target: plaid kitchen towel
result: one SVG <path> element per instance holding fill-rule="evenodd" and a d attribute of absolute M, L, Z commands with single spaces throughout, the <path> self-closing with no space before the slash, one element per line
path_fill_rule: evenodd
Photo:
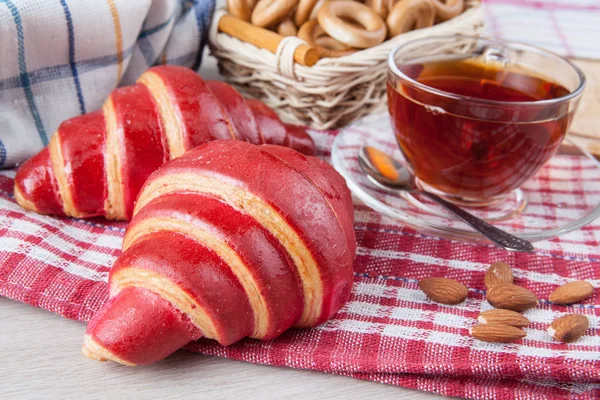
<path fill-rule="evenodd" d="M 44 147 L 60 122 L 73 116 L 98 109 L 111 90 L 121 84 L 130 84 L 147 68 L 156 63 L 170 63 L 188 66 L 197 69 L 200 64 L 205 35 L 216 0 L 0 0 L 0 167 L 11 167 L 25 160 Z M 569 56 L 593 58 L 600 58 L 600 23 L 600 5 L 597 0 L 485 0 L 488 34 L 505 38 L 527 41 Z"/>
<path fill-rule="evenodd" d="M 530 43 L 568 57 L 595 59 L 600 59 L 600 1 L 596 0 L 483 0 L 486 22 L 486 34 L 510 40 L 516 40 Z"/>
<path fill-rule="evenodd" d="M 600 398 L 600 290 L 596 289 L 593 297 L 580 304 L 562 307 L 543 300 L 537 308 L 525 314 L 532 322 L 525 339 L 509 344 L 486 343 L 472 339 L 468 332 L 481 311 L 491 308 L 485 300 L 483 274 L 492 261 L 505 260 L 513 267 L 517 284 L 527 287 L 544 300 L 559 285 L 571 280 L 584 279 L 600 287 L 600 220 L 558 239 L 537 243 L 533 254 L 509 253 L 492 246 L 448 240 L 401 226 L 357 202 L 355 208 L 355 229 L 358 245 L 351 299 L 333 319 L 314 329 L 291 330 L 272 341 L 244 340 L 227 348 L 205 339 L 187 346 L 189 350 L 256 363 L 315 370 L 454 396 L 482 399 Z M 120 251 L 125 224 L 103 220 L 84 220 L 50 217 L 24 211 L 14 201 L 12 191 L 14 171 L 4 171 L 0 176 L 0 295 L 46 309 L 69 318 L 87 322 L 107 299 L 107 275 Z M 539 174 L 529 186 L 537 188 L 545 198 L 558 183 L 576 181 L 599 187 L 600 178 L 576 160 L 551 166 L 548 173 Z M 447 306 L 431 302 L 417 287 L 418 280 L 428 276 L 449 277 L 464 283 L 469 289 L 468 299 L 460 305 Z M 549 337 L 545 329 L 554 319 L 569 312 L 587 315 L 591 326 L 584 337 L 571 344 L 562 344 Z M 600 202 L 600 188 L 593 204 L 575 195 L 568 202 L 541 202 L 532 207 L 546 218 L 558 218 L 569 208 L 589 207 Z M 327 154 L 336 132 L 311 132 L 323 154 Z M 559 172 L 553 179 L 552 171 Z"/>
<path fill-rule="evenodd" d="M 10 167 L 27 159 L 45 146 L 56 128 L 65 119 L 98 109 L 111 91 L 119 85 L 130 84 L 149 67 L 157 63 L 177 64 L 197 69 L 200 65 L 206 34 L 215 4 L 214 0 L 0 0 L 0 166 Z"/>

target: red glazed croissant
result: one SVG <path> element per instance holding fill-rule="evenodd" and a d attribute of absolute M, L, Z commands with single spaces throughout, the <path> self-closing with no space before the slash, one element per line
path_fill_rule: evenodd
<path fill-rule="evenodd" d="M 341 176 L 323 161 L 280 146 L 256 146 L 239 141 L 215 141 L 193 149 L 151 175 L 141 192 L 123 244 L 123 252 L 110 272 L 110 299 L 94 317 L 88 326 L 82 351 L 89 357 L 100 360 L 110 359 L 126 365 L 147 364 L 160 360 L 191 341 L 204 337 L 229 345 L 245 337 L 272 339 L 291 327 L 312 327 L 329 319 L 347 301 L 352 285 L 352 268 L 356 247 L 351 196 Z"/>
<path fill-rule="evenodd" d="M 148 176 L 169 160 L 180 156 L 189 149 L 215 139 L 238 139 L 257 144 L 267 143 L 288 146 L 309 155 L 315 152 L 314 143 L 302 128 L 284 124 L 270 108 L 256 100 L 245 100 L 233 87 L 221 82 L 205 81 L 192 70 L 173 66 L 158 66 L 150 69 L 140 77 L 137 84 L 113 90 L 102 110 L 70 119 L 61 124 L 48 146 L 20 167 L 15 179 L 14 197 L 23 208 L 44 214 L 53 214 L 77 217 L 105 216 L 111 219 L 127 220 L 131 218 L 135 198 Z"/>

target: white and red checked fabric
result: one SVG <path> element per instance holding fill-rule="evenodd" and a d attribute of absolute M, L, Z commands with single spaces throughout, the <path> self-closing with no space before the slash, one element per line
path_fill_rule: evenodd
<path fill-rule="evenodd" d="M 555 52 L 568 57 L 595 59 L 600 59 L 600 26 L 600 2 L 596 0 L 483 0 L 486 23 L 486 34 L 508 40 L 515 40 L 529 43 Z"/>
<path fill-rule="evenodd" d="M 189 350 L 256 363 L 315 370 L 460 397 L 499 399 L 521 398 L 534 399 L 576 397 L 592 399 L 600 397 L 600 289 L 583 304 L 559 306 L 543 301 L 540 306 L 526 314 L 532 322 L 526 338 L 514 344 L 483 343 L 469 337 L 468 328 L 476 323 L 478 312 L 491 308 L 484 299 L 483 273 L 492 261 L 505 260 L 514 268 L 517 283 L 532 290 L 544 300 L 557 285 L 573 279 L 585 279 L 600 287 L 600 220 L 562 238 L 538 244 L 534 254 L 508 253 L 491 246 L 457 242 L 417 232 L 384 218 L 357 202 L 355 208 L 358 254 L 355 266 L 355 281 L 351 300 L 332 320 L 314 329 L 290 331 L 273 341 L 245 340 L 226 348 L 206 339 L 188 345 Z M 23 211 L 12 198 L 12 172 L 0 174 L 0 295 L 46 309 L 71 319 L 87 321 L 107 298 L 107 278 L 110 267 L 120 252 L 125 224 L 96 220 L 83 220 L 49 217 Z M 429 301 L 417 286 L 417 280 L 429 276 L 455 278 L 470 287 L 467 302 L 454 306 L 445 306 Z M 591 327 L 586 336 L 572 344 L 562 344 L 550 338 L 546 332 L 549 322 L 566 313 L 581 313 L 589 318 Z M 321 152 L 327 154 L 336 133 L 312 132 Z"/>

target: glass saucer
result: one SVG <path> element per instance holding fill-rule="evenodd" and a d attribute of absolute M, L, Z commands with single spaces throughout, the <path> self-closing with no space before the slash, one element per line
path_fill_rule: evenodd
<path fill-rule="evenodd" d="M 519 189 L 514 191 L 502 202 L 493 206 L 473 208 L 464 207 L 470 212 L 513 234 L 531 241 L 546 240 L 579 229 L 600 216 L 600 163 L 584 150 L 572 143 L 575 150 L 565 154 L 558 153 L 532 178 Z M 358 163 L 358 150 L 365 145 L 372 146 L 390 154 L 400 161 L 405 161 L 395 140 L 387 112 L 371 115 L 340 131 L 334 142 L 332 150 L 332 161 L 335 168 L 345 179 L 352 193 L 373 210 L 420 230 L 455 239 L 487 243 L 487 240 L 426 197 L 399 190 L 388 190 L 373 183 L 361 170 Z"/>

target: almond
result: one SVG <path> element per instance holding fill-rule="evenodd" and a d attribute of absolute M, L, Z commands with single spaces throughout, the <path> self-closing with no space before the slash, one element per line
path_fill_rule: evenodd
<path fill-rule="evenodd" d="M 534 307 L 538 304 L 538 299 L 532 292 L 525 288 L 512 284 L 496 284 L 489 289 L 486 294 L 487 300 L 493 307 L 521 312 Z"/>
<path fill-rule="evenodd" d="M 583 281 L 573 281 L 575 282 L 570 282 L 558 288 L 551 293 L 549 297 L 550 301 L 556 304 L 561 304 L 565 305 L 579 302 L 586 299 L 592 295 L 594 288 L 589 282 Z"/>
<path fill-rule="evenodd" d="M 573 314 L 569 315 L 566 315 L 555 320 L 548 329 L 548 332 L 551 337 L 565 343 L 569 343 L 574 341 L 583 336 L 589 327 L 589 322 L 587 317 L 579 314 Z"/>
<path fill-rule="evenodd" d="M 490 323 L 486 324 L 479 324 L 472 327 L 470 331 L 471 336 L 482 341 L 504 343 L 515 341 L 526 337 L 526 333 L 522 330 L 518 328 L 504 324 L 494 323 Z"/>
<path fill-rule="evenodd" d="M 485 275 L 484 280 L 485 288 L 489 289 L 496 284 L 505 283 L 512 284 L 514 279 L 512 270 L 507 263 L 503 262 L 495 262 L 490 266 Z"/>
<path fill-rule="evenodd" d="M 520 313 L 513 311 L 501 309 L 495 309 L 491 310 L 485 311 L 478 316 L 478 320 L 481 324 L 496 323 L 503 324 L 519 328 L 526 327 L 530 324 L 530 321 Z"/>
<path fill-rule="evenodd" d="M 431 277 L 419 281 L 418 286 L 429 298 L 436 302 L 444 304 L 457 304 L 463 302 L 466 298 L 468 294 L 468 290 L 466 286 L 453 279 L 443 278 L 435 278 Z"/>

